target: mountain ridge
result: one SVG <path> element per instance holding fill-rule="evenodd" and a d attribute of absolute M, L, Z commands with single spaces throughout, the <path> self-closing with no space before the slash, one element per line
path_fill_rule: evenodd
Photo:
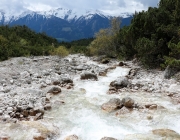
<path fill-rule="evenodd" d="M 95 11 L 91 10 L 87 10 L 83 13 L 79 13 L 70 9 L 58 8 L 59 9 L 54 9 L 47 11 L 33 11 L 29 10 L 24 12 L 20 14 L 12 15 L 10 13 L 6 13 L 1 10 L 0 13 L 0 24 L 3 25 L 8 25 L 12 26 L 19 25 L 25 25 L 37 32 L 43 32 L 52 37 L 56 38 L 61 41 L 70 41 L 84 38 L 88 38 L 93 37 L 95 33 L 104 28 L 108 28 L 110 24 L 110 19 L 114 17 L 113 16 L 107 15 L 100 11 L 96 10 Z M 122 24 L 123 24 L 123 20 L 127 22 L 123 25 L 127 25 L 130 24 L 130 20 L 132 19 L 132 15 L 123 13 L 123 17 L 119 17 L 122 19 Z M 127 18 L 122 18 L 125 17 Z"/>

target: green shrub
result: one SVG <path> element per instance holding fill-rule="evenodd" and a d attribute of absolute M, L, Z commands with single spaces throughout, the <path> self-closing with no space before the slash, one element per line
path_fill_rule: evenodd
<path fill-rule="evenodd" d="M 68 55 L 69 53 L 66 47 L 62 46 L 57 47 L 59 48 L 54 48 L 54 50 L 52 50 L 51 55 L 57 55 L 61 57 L 64 57 Z"/>

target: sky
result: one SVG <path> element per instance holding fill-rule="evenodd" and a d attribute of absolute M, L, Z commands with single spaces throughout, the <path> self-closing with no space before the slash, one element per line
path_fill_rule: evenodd
<path fill-rule="evenodd" d="M 121 13 L 133 13 L 136 11 L 148 10 L 146 9 L 149 7 L 157 7 L 159 0 L 1 0 L 0 5 L 0 9 L 6 11 L 13 13 L 20 13 L 28 9 L 28 10 L 37 11 L 46 11 L 51 9 L 60 8 L 65 8 L 74 10 L 78 11 L 89 10 L 99 10 L 104 12 L 110 15 L 114 15 L 118 16 Z"/>

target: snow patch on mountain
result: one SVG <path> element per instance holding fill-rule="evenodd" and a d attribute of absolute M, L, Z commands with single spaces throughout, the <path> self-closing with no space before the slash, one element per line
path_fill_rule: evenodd
<path fill-rule="evenodd" d="M 59 8 L 57 9 L 52 9 L 48 11 L 34 11 L 28 10 L 21 13 L 15 13 L 12 11 L 6 11 L 0 10 L 0 22 L 4 16 L 4 20 L 5 24 L 10 22 L 14 20 L 17 20 L 26 16 L 30 16 L 29 18 L 36 16 L 38 17 L 38 15 L 43 16 L 45 18 L 51 18 L 52 16 L 63 19 L 68 21 L 84 19 L 87 20 L 91 19 L 94 15 L 98 15 L 104 18 L 109 18 L 113 17 L 109 15 L 102 11 L 96 10 L 89 10 L 78 12 L 80 11 L 72 10 L 63 8 Z M 131 15 L 127 13 L 122 13 L 120 16 L 124 18 L 128 17 Z"/>

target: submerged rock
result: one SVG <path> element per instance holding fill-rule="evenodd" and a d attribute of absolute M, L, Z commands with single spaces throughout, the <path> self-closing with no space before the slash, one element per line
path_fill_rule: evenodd
<path fill-rule="evenodd" d="M 104 137 L 100 140 L 117 140 L 117 139 L 110 137 Z"/>
<path fill-rule="evenodd" d="M 152 130 L 153 134 L 158 135 L 164 137 L 168 139 L 179 140 L 180 138 L 180 134 L 179 134 L 176 132 L 172 130 L 168 129 L 154 129 L 156 130 Z"/>

